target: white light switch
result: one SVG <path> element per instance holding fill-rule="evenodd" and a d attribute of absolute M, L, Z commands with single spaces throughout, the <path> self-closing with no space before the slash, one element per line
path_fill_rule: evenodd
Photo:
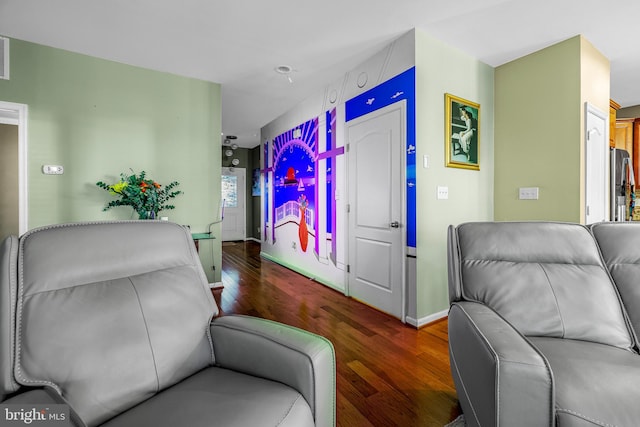
<path fill-rule="evenodd" d="M 539 187 L 522 187 L 520 188 L 519 189 L 519 199 L 522 200 L 538 200 L 539 198 Z"/>
<path fill-rule="evenodd" d="M 443 200 L 444 199 L 448 199 L 448 187 L 444 186 L 438 186 L 437 189 L 437 199 Z"/>
<path fill-rule="evenodd" d="M 429 167 L 429 155 L 424 155 L 423 158 L 423 167 L 426 169 L 430 168 Z"/>
<path fill-rule="evenodd" d="M 43 165 L 42 170 L 43 174 L 52 175 L 58 175 L 63 174 L 64 170 L 63 166 L 59 165 Z"/>

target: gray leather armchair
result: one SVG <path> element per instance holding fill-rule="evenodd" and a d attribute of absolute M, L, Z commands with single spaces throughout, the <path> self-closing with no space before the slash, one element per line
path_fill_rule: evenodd
<path fill-rule="evenodd" d="M 528 223 L 469 223 L 449 228 L 448 242 L 450 311 L 449 316 L 449 347 L 452 374 L 467 426 L 637 426 L 640 422 L 640 357 L 635 350 L 635 340 L 625 309 L 595 240 L 587 228 L 577 224 L 532 222 Z"/>
<path fill-rule="evenodd" d="M 272 321 L 242 316 L 215 317 L 218 313 L 189 232 L 179 225 L 160 221 L 121 222 L 56 225 L 30 231 L 20 238 L 8 237 L 0 246 L 0 400 L 4 403 L 37 404 L 67 403 L 70 407 L 74 424 L 90 426 L 293 426 L 335 426 L 335 358 L 332 344 L 322 337 Z"/>

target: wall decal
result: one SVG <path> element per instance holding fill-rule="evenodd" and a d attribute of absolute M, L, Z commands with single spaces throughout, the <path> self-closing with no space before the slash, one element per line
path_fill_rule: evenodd
<path fill-rule="evenodd" d="M 274 224 L 273 229 L 273 242 L 276 242 L 276 230 L 278 230 L 278 238 L 292 239 L 292 235 L 297 235 L 300 249 L 306 253 L 310 234 L 316 240 L 318 224 L 316 218 L 316 153 L 318 137 L 318 119 L 314 118 L 276 137 L 273 141 L 274 200 L 272 216 Z"/>
<path fill-rule="evenodd" d="M 270 194 L 272 194 L 272 190 L 270 188 L 270 181 L 269 176 L 273 169 L 269 165 L 269 148 L 270 142 L 266 140 L 263 147 L 263 168 L 261 172 L 264 178 L 263 183 L 263 188 L 264 188 L 262 200 L 264 205 L 263 208 L 264 217 L 263 230 L 263 241 L 268 241 L 268 234 L 270 219 L 269 210 L 269 206 Z"/>

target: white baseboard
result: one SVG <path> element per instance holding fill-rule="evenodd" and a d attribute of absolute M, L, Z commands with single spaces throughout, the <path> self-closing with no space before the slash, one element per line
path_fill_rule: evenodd
<path fill-rule="evenodd" d="M 224 286 L 222 282 L 217 282 L 213 283 L 209 283 L 209 287 L 212 289 L 214 289 L 223 288 Z"/>
<path fill-rule="evenodd" d="M 253 241 L 259 243 L 261 243 L 261 240 L 258 239 L 253 237 L 248 237 L 250 238 L 245 238 L 245 241 Z"/>
<path fill-rule="evenodd" d="M 415 327 L 420 328 L 430 323 L 443 318 L 447 317 L 448 313 L 448 309 L 429 315 L 419 319 L 415 319 L 407 316 L 405 319 L 406 323 Z"/>

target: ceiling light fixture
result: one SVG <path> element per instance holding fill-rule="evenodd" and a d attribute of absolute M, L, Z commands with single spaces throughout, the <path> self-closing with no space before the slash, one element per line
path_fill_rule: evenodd
<path fill-rule="evenodd" d="M 291 73 L 294 71 L 292 67 L 287 65 L 282 65 L 275 67 L 275 71 L 279 74 L 283 75 L 288 79 L 289 83 L 293 83 L 293 78 L 292 80 Z"/>

